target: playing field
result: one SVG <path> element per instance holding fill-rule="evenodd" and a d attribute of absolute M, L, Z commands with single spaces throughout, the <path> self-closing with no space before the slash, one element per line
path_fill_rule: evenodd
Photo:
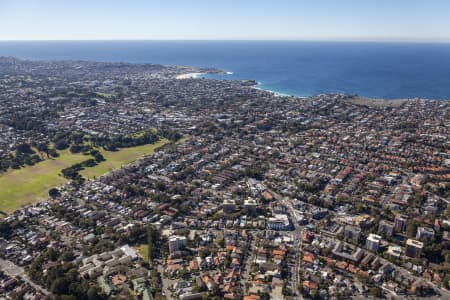
<path fill-rule="evenodd" d="M 0 176 L 0 210 L 7 213 L 10 213 L 24 205 L 38 201 L 46 198 L 48 194 L 48 190 L 55 186 L 61 185 L 67 181 L 60 173 L 62 169 L 66 168 L 72 165 L 84 161 L 90 157 L 80 154 L 71 154 L 68 150 L 60 152 L 60 156 L 54 159 L 49 159 L 35 165 L 16 170 L 11 170 Z"/>
<path fill-rule="evenodd" d="M 76 163 L 89 159 L 91 157 L 80 154 L 71 154 L 68 150 L 60 152 L 59 158 L 46 160 L 35 165 L 17 170 L 11 170 L 0 176 L 0 210 L 6 213 L 10 213 L 25 205 L 46 199 L 50 188 L 64 184 L 67 180 L 60 174 L 62 169 L 66 168 Z M 159 147 L 169 142 L 167 139 L 161 139 L 158 143 L 129 148 L 125 148 L 115 152 L 101 151 L 106 160 L 95 167 L 87 168 L 80 172 L 82 176 L 89 179 L 100 176 L 110 171 L 121 167 L 138 159 L 144 155 L 149 155 L 154 153 L 155 148 Z"/>
<path fill-rule="evenodd" d="M 148 245 L 146 244 L 140 244 L 140 245 L 136 247 L 136 249 L 140 255 L 143 259 L 144 261 L 148 261 Z"/>
<path fill-rule="evenodd" d="M 106 161 L 102 162 L 96 166 L 90 168 L 86 168 L 79 173 L 85 178 L 92 179 L 98 177 L 113 170 L 121 167 L 134 161 L 138 159 L 144 155 L 149 155 L 154 153 L 155 149 L 164 145 L 170 142 L 166 139 L 162 139 L 155 143 L 141 146 L 128 148 L 124 148 L 119 151 L 102 151 L 103 156 L 105 157 Z"/>

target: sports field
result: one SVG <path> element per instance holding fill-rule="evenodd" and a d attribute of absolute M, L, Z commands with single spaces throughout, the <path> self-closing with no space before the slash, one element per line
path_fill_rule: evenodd
<path fill-rule="evenodd" d="M 48 194 L 48 190 L 53 187 L 64 184 L 67 180 L 60 174 L 61 170 L 70 166 L 88 159 L 90 157 L 80 154 L 73 154 L 67 150 L 59 152 L 60 156 L 56 158 L 43 161 L 35 165 L 16 170 L 11 170 L 0 176 L 0 210 L 9 214 L 24 205 L 38 201 L 46 198 Z"/>
<path fill-rule="evenodd" d="M 106 161 L 102 162 L 96 166 L 87 168 L 79 172 L 82 176 L 88 179 L 92 179 L 98 177 L 132 162 L 135 161 L 144 155 L 149 155 L 154 153 L 155 149 L 164 145 L 170 142 L 166 139 L 162 139 L 157 142 L 153 144 L 144 145 L 135 147 L 125 148 L 118 151 L 102 151 L 103 156 L 105 157 Z"/>
<path fill-rule="evenodd" d="M 47 199 L 48 190 L 63 184 L 68 180 L 61 175 L 61 170 L 77 163 L 81 162 L 90 158 L 90 156 L 79 154 L 73 154 L 66 150 L 60 152 L 60 156 L 54 159 L 49 159 L 32 166 L 27 167 L 17 170 L 11 170 L 0 176 L 0 210 L 6 213 L 10 213 L 25 205 Z M 84 177 L 90 179 L 100 176 L 110 171 L 121 167 L 138 159 L 144 155 L 149 155 L 154 153 L 155 149 L 169 142 L 167 139 L 161 139 L 158 143 L 122 149 L 114 152 L 101 151 L 106 160 L 98 165 L 81 171 L 80 174 Z"/>

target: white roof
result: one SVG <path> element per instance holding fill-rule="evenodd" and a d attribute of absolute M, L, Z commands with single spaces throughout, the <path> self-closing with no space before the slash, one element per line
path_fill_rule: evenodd
<path fill-rule="evenodd" d="M 133 259 L 137 258 L 138 256 L 135 250 L 128 245 L 125 245 L 120 248 L 125 254 L 125 255 L 129 256 Z"/>

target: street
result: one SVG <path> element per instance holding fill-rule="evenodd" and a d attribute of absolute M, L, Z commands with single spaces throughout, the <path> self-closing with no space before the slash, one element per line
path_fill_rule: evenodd
<path fill-rule="evenodd" d="M 286 198 L 278 194 L 273 191 L 270 191 L 276 200 L 281 201 L 282 204 L 288 208 L 292 223 L 294 227 L 294 235 L 295 266 L 293 272 L 292 285 L 292 289 L 295 294 L 294 299 L 303 299 L 299 288 L 300 277 L 301 261 L 302 257 L 301 253 L 302 245 L 302 240 L 303 226 L 300 226 L 297 221 L 297 216 L 291 202 Z"/>
<path fill-rule="evenodd" d="M 51 293 L 47 290 L 31 281 L 26 274 L 24 269 L 23 268 L 16 265 L 12 262 L 8 260 L 5 260 L 0 258 L 0 268 L 3 272 L 12 277 L 18 277 L 20 278 L 31 286 L 45 295 L 50 295 Z"/>

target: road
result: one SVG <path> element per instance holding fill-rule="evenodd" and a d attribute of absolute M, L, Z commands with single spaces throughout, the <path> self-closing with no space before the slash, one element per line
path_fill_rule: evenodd
<path fill-rule="evenodd" d="M 297 299 L 303 299 L 299 288 L 300 279 L 301 261 L 302 257 L 301 252 L 302 246 L 302 242 L 303 226 L 300 226 L 297 221 L 297 214 L 292 204 L 292 203 L 289 199 L 278 194 L 273 191 L 269 191 L 274 197 L 274 198 L 282 203 L 288 210 L 291 217 L 291 220 L 294 226 L 294 241 L 295 261 L 295 265 L 293 273 L 291 274 L 292 278 L 292 290 L 297 295 L 292 298 Z"/>
<path fill-rule="evenodd" d="M 159 264 L 157 266 L 157 271 L 161 274 L 162 284 L 162 290 L 163 294 L 166 298 L 166 299 L 170 300 L 172 299 L 170 290 L 168 289 L 170 285 L 170 280 L 165 277 L 167 276 L 163 276 L 164 270 L 163 266 Z"/>
<path fill-rule="evenodd" d="M 250 243 L 249 242 L 249 246 L 248 250 L 250 253 L 247 257 L 245 264 L 244 263 L 242 274 L 241 272 L 242 281 L 244 284 L 244 290 L 247 295 L 248 291 L 245 286 L 245 283 L 249 283 L 253 280 L 252 279 L 250 275 L 251 271 L 251 265 L 254 263 L 256 251 L 253 251 L 257 248 L 256 246 L 259 241 L 259 238 L 252 232 L 253 237 Z"/>
<path fill-rule="evenodd" d="M 297 296 L 293 299 L 302 299 L 302 295 L 300 291 L 300 285 L 299 287 L 300 279 L 300 275 L 302 256 L 302 241 L 303 227 L 299 225 L 297 221 L 298 219 L 295 211 L 291 203 L 288 199 L 284 198 L 282 201 L 288 209 L 291 216 L 294 227 L 294 238 L 295 260 L 295 265 L 294 272 L 292 280 L 293 289 Z"/>
<path fill-rule="evenodd" d="M 171 300 L 175 298 L 173 297 L 172 296 L 172 292 L 169 288 L 175 284 L 178 280 L 176 279 L 170 279 L 168 278 L 169 277 L 163 276 L 164 270 L 165 272 L 164 266 L 159 263 L 157 265 L 157 271 L 161 274 L 162 284 L 162 291 L 167 300 Z"/>
<path fill-rule="evenodd" d="M 30 280 L 28 276 L 26 275 L 25 270 L 21 267 L 8 260 L 5 260 L 0 258 L 0 268 L 3 272 L 12 277 L 18 277 L 20 278 L 38 291 L 42 293 L 47 296 L 52 294 L 50 292 L 39 285 Z"/>

